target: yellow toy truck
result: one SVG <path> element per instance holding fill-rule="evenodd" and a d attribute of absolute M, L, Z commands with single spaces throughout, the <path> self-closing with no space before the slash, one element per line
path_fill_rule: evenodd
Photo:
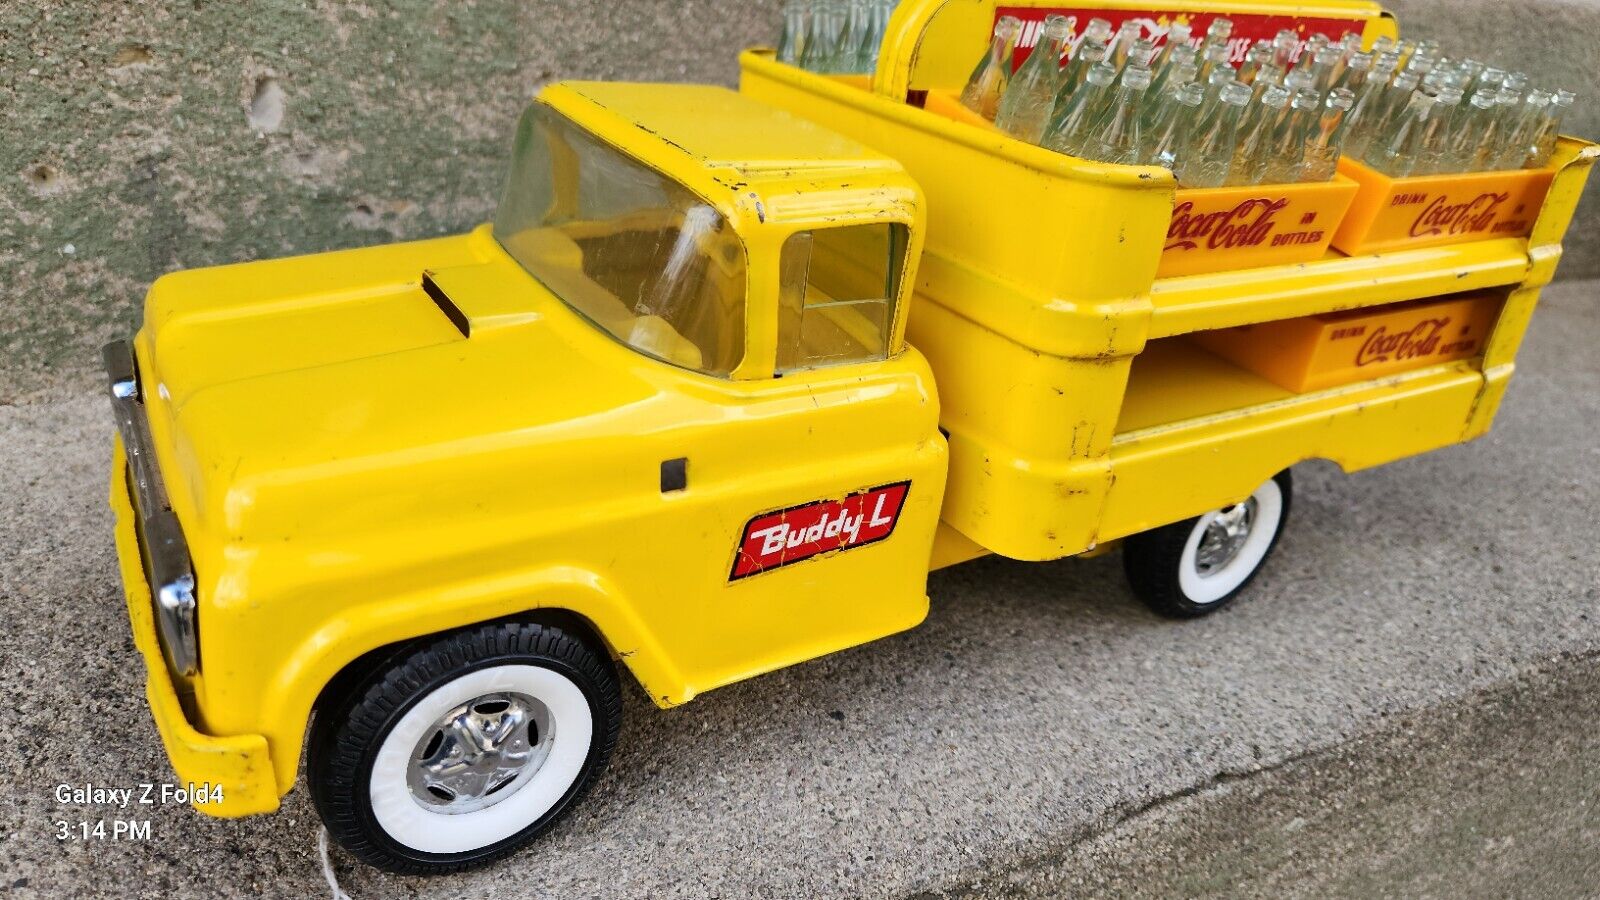
<path fill-rule="evenodd" d="M 461 236 L 168 274 L 152 286 L 138 336 L 105 349 L 118 431 L 110 494 L 133 634 L 148 667 L 148 699 L 179 780 L 206 787 L 202 812 L 229 817 L 273 811 L 296 782 L 303 748 L 309 791 L 331 834 L 360 859 L 397 872 L 444 872 L 501 858 L 550 825 L 596 780 L 619 736 L 621 671 L 664 708 L 729 683 L 913 627 L 928 614 L 927 573 L 985 554 L 1046 561 L 1120 545 L 1134 592 L 1158 612 L 1179 617 L 1210 613 L 1241 592 L 1271 552 L 1290 510 L 1292 464 L 1322 458 L 1351 471 L 1470 439 L 1489 429 L 1541 287 L 1551 279 L 1594 148 L 1563 138 L 1537 198 L 1495 224 L 1354 255 L 1327 248 L 1355 183 L 1179 192 L 1168 170 L 1072 159 L 939 114 L 930 99 L 959 87 L 998 13 L 994 0 L 906 0 L 896 11 L 870 84 L 805 72 L 756 50 L 742 56 L 742 87 L 559 82 L 542 90 L 519 122 L 508 188 L 493 223 Z M 1370 3 L 1323 0 L 1314 4 L 1226 3 L 1235 22 L 1343 24 L 1371 41 L 1395 25 Z M 1448 178 L 1405 186 L 1406 196 L 1465 189 Z M 1160 16 L 1216 14 L 1159 3 Z"/>

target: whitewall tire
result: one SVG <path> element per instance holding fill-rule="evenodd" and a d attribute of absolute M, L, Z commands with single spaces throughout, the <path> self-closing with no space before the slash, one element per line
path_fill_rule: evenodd
<path fill-rule="evenodd" d="M 307 763 L 313 798 L 332 836 L 356 856 L 383 869 L 408 873 L 455 871 L 503 858 L 553 824 L 599 774 L 615 744 L 620 724 L 620 694 L 610 661 L 582 641 L 552 626 L 521 623 L 473 628 L 403 652 L 350 684 L 344 697 L 331 698 L 318 710 Z"/>
<path fill-rule="evenodd" d="M 1235 598 L 1254 578 L 1276 546 L 1288 516 L 1292 494 L 1292 479 L 1287 469 L 1261 485 L 1244 501 L 1132 537 L 1125 542 L 1123 555 L 1126 574 L 1136 595 L 1156 612 L 1173 617 L 1193 617 L 1213 612 Z"/>

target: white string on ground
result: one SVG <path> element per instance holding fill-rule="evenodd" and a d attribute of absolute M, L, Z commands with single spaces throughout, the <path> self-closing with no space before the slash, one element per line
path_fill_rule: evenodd
<path fill-rule="evenodd" d="M 332 892 L 332 900 L 353 900 L 350 896 L 340 888 L 338 880 L 331 863 L 329 851 L 329 840 L 328 833 L 325 827 L 320 827 L 317 844 L 323 876 Z"/>

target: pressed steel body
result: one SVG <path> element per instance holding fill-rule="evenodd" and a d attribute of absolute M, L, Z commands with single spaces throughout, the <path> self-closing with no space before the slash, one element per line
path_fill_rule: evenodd
<path fill-rule="evenodd" d="M 1242 500 L 1280 469 L 1313 457 L 1357 469 L 1475 437 L 1489 428 L 1540 289 L 1551 278 L 1594 148 L 1568 138 L 1557 151 L 1552 185 L 1530 236 L 1180 277 L 1157 277 L 1176 189 L 1165 169 L 1103 165 L 1062 156 L 907 104 L 907 89 L 958 88 L 969 28 L 993 21 L 993 0 L 904 0 L 871 88 L 799 71 L 757 51 L 741 57 L 743 95 L 690 86 L 556 84 L 535 101 L 692 192 L 728 221 L 747 257 L 744 354 L 729 379 L 702 375 L 645 356 L 598 330 L 517 264 L 486 229 L 441 239 L 173 274 L 153 286 L 136 346 L 153 442 L 198 575 L 200 675 L 175 685 L 157 647 L 120 454 L 112 491 L 134 632 L 150 670 L 150 699 L 180 778 L 231 785 L 215 815 L 268 811 L 293 784 L 308 715 L 326 683 L 361 654 L 405 639 L 545 607 L 583 616 L 659 705 L 912 626 L 925 616 L 927 571 L 989 552 L 1036 561 L 1095 551 L 1104 542 Z M 1194 332 L 1478 289 L 1498 289 L 1505 301 L 1482 356 L 1298 395 L 1230 366 L 1179 338 Z M 895 222 L 910 234 L 887 360 L 776 376 L 781 248 L 801 230 Z M 746 523 L 792 506 L 909 481 L 901 521 L 885 540 L 730 581 Z M 1290 12 L 1362 19 L 1369 39 L 1394 28 L 1374 5 L 1329 0 Z M 666 462 L 686 458 L 686 489 L 668 484 Z M 423 272 L 457 310 L 453 320 L 422 286 Z M 1207 8 L 1285 11 L 1258 1 Z"/>

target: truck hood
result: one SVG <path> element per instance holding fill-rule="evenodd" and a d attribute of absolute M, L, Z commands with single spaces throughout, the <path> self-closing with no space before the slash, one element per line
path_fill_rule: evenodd
<path fill-rule="evenodd" d="M 635 370 L 601 363 L 597 351 L 605 339 L 517 267 L 482 229 L 459 237 L 177 273 L 153 286 L 138 346 L 156 447 L 181 521 L 229 542 L 304 539 L 326 532 L 361 533 L 379 524 L 434 520 L 466 505 L 485 515 L 559 491 L 564 467 L 599 463 L 604 450 L 565 446 L 578 435 L 628 434 L 658 391 Z M 521 473 L 495 494 L 486 493 L 483 474 L 501 470 Z M 462 481 L 466 470 L 478 474 L 474 484 Z"/>

